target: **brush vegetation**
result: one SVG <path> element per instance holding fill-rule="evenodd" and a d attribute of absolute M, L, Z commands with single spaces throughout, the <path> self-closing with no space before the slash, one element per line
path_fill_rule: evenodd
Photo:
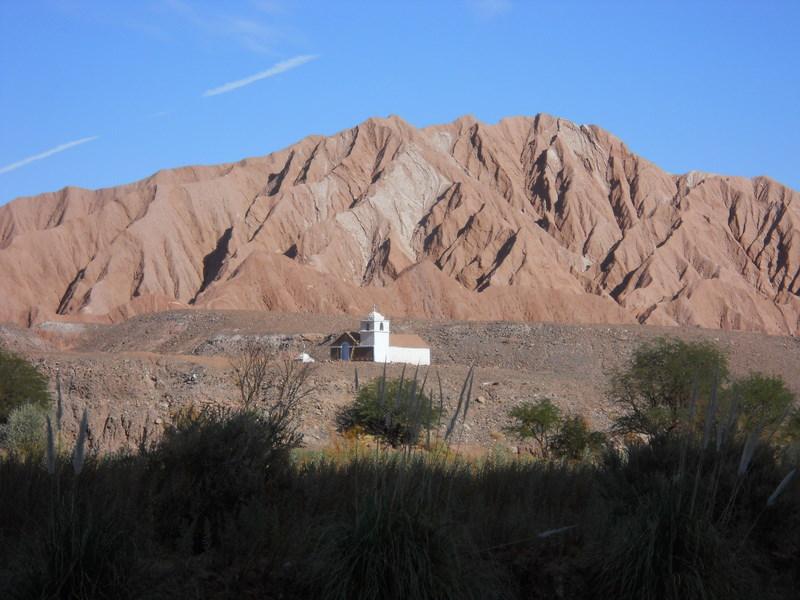
<path fill-rule="evenodd" d="M 440 406 L 434 403 L 432 394 L 425 389 L 425 381 L 420 382 L 416 376 L 412 379 L 407 379 L 403 376 L 397 379 L 387 379 L 383 376 L 359 387 L 353 403 L 340 412 L 338 419 L 341 428 L 363 432 L 377 437 L 393 447 L 417 444 L 423 431 L 428 432 L 438 424 L 442 414 Z"/>
<path fill-rule="evenodd" d="M 600 456 L 606 447 L 607 441 L 606 435 L 598 431 L 592 431 L 586 419 L 579 415 L 564 416 L 559 408 L 546 398 L 534 402 L 526 401 L 519 404 L 510 411 L 509 415 L 514 423 L 504 429 L 506 433 L 522 441 L 532 440 L 536 447 L 537 455 L 544 459 L 593 460 Z"/>
<path fill-rule="evenodd" d="M 12 412 L 16 409 L 26 404 L 31 404 L 42 409 L 48 408 L 51 403 L 51 399 L 48 389 L 48 380 L 37 368 L 24 358 L 0 347 L 0 424 L 7 422 Z"/>
<path fill-rule="evenodd" d="M 298 372 L 275 366 L 297 393 L 264 395 L 271 385 L 258 385 L 253 395 L 243 394 L 241 409 L 182 411 L 160 439 L 129 454 L 103 456 L 87 452 L 88 422 L 84 417 L 74 447 L 58 451 L 59 419 L 46 418 L 45 456 L 35 459 L 11 452 L 0 463 L 0 598 L 419 598 L 710 599 L 791 598 L 800 587 L 800 487 L 796 477 L 793 399 L 779 380 L 758 374 L 736 381 L 714 363 L 711 376 L 687 362 L 686 385 L 661 373 L 662 393 L 647 396 L 633 379 L 626 386 L 638 404 L 618 416 L 642 418 L 641 408 L 665 406 L 651 433 L 616 437 L 612 443 L 577 416 L 563 415 L 550 403 L 529 404 L 509 415 L 510 428 L 522 438 L 542 440 L 543 457 L 522 459 L 500 453 L 471 462 L 456 454 L 460 434 L 469 415 L 472 369 L 463 385 L 454 414 L 412 417 L 406 425 L 418 434 L 376 450 L 354 436 L 336 451 L 309 453 L 298 449 L 297 407 L 309 378 L 294 386 Z M 399 393 L 385 379 L 360 386 L 356 406 L 369 394 L 382 409 L 368 417 L 379 420 L 393 414 L 395 398 L 413 399 L 416 407 L 436 408 L 442 400 L 423 374 L 398 382 Z M 641 349 L 674 352 L 671 341 Z M 635 355 L 627 368 L 642 368 Z"/>

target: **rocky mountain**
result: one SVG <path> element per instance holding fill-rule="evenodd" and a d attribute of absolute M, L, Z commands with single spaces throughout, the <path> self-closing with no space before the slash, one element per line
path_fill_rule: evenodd
<path fill-rule="evenodd" d="M 276 153 L 227 165 L 166 170 L 133 184 L 94 191 L 73 188 L 16 200 L 0 208 L 0 321 L 28 324 L 59 319 L 119 321 L 135 314 L 189 306 L 211 309 L 251 309 L 323 313 L 362 313 L 375 302 L 390 316 L 682 325 L 800 334 L 800 194 L 765 177 L 750 179 L 703 174 L 671 175 L 631 152 L 619 139 L 597 127 L 579 125 L 547 115 L 507 118 L 492 126 L 466 116 L 449 124 L 418 129 L 398 118 L 374 119 L 330 137 L 312 136 Z"/>

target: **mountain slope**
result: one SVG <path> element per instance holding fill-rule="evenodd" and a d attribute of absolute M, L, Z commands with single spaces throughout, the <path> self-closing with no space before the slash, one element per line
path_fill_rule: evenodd
<path fill-rule="evenodd" d="M 73 188 L 15 201 L 0 208 L 0 280 L 4 293 L 0 320 L 27 324 L 59 317 L 119 320 L 135 314 L 186 305 L 310 312 L 360 312 L 374 303 L 393 316 L 676 324 L 796 334 L 800 331 L 800 194 L 765 177 L 751 179 L 691 173 L 675 177 L 630 152 L 620 140 L 598 128 L 542 115 L 506 119 L 488 126 L 466 116 L 446 125 L 417 129 L 398 118 L 374 119 L 330 137 L 312 136 L 271 155 L 220 166 L 165 170 L 134 184 L 94 191 Z"/>

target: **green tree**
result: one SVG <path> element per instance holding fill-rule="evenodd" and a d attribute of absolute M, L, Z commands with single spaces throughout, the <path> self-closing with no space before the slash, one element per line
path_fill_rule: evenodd
<path fill-rule="evenodd" d="M 561 425 L 562 417 L 560 409 L 552 403 L 548 398 L 535 402 L 526 401 L 515 407 L 509 412 L 509 416 L 514 420 L 513 424 L 504 429 L 507 433 L 521 440 L 533 439 L 539 448 L 540 454 L 543 458 L 549 458 L 553 436 L 557 433 Z"/>
<path fill-rule="evenodd" d="M 417 443 L 421 432 L 433 428 L 436 424 L 441 414 L 439 407 L 433 405 L 432 398 L 416 380 L 388 379 L 380 377 L 360 387 L 355 401 L 340 414 L 339 419 L 340 425 L 344 428 L 359 426 L 367 433 L 377 436 L 393 446 Z"/>
<path fill-rule="evenodd" d="M 48 380 L 39 370 L 24 358 L 0 348 L 0 423 L 5 423 L 14 409 L 24 404 L 29 403 L 44 409 L 49 407 L 51 400 L 48 388 Z"/>
<path fill-rule="evenodd" d="M 574 460 L 583 460 L 593 458 L 599 455 L 606 446 L 606 436 L 601 432 L 591 430 L 586 420 L 580 416 L 571 416 L 564 419 L 559 430 L 553 437 L 551 449 L 554 456 L 565 459 Z"/>
<path fill-rule="evenodd" d="M 619 433 L 638 433 L 653 435 L 670 431 L 686 419 L 694 392 L 699 404 L 705 404 L 711 396 L 712 389 L 728 378 L 728 363 L 726 354 L 713 343 L 706 341 L 690 342 L 662 337 L 640 345 L 623 368 L 611 372 L 607 394 L 608 398 L 621 409 L 621 415 L 616 419 L 615 430 Z"/>
<path fill-rule="evenodd" d="M 40 459 L 44 454 L 46 442 L 46 411 L 39 406 L 27 403 L 13 409 L 10 414 L 6 423 L 0 427 L 0 442 L 5 449 L 12 454 L 23 459 Z"/>
<path fill-rule="evenodd" d="M 755 372 L 745 377 L 734 381 L 730 388 L 729 395 L 738 400 L 740 408 L 740 427 L 747 432 L 756 429 L 769 429 L 778 425 L 784 420 L 794 402 L 794 396 L 780 377 L 770 376 Z"/>

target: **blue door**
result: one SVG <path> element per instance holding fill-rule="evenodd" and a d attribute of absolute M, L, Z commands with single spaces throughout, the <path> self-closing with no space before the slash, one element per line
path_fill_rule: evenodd
<path fill-rule="evenodd" d="M 348 341 L 344 341 L 341 346 L 341 360 L 346 361 L 350 360 L 351 349 L 351 345 Z"/>

